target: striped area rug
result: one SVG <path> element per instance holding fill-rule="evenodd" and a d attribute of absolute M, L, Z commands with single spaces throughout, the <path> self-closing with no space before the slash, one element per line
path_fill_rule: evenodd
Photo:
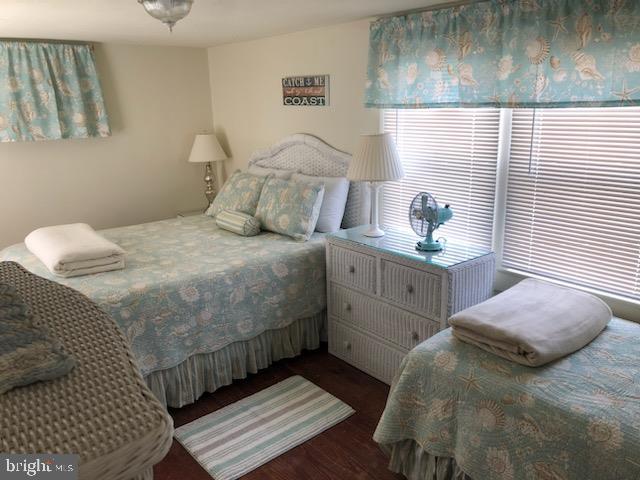
<path fill-rule="evenodd" d="M 198 419 L 175 430 L 175 437 L 215 480 L 234 480 L 342 421 L 355 412 L 352 408 L 332 395 L 300 376 L 293 376 L 260 392 Z"/>

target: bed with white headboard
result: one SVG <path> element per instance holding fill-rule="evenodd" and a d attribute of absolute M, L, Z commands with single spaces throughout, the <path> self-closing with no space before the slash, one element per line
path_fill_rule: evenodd
<path fill-rule="evenodd" d="M 293 170 L 306 175 L 322 177 L 345 177 L 351 160 L 351 155 L 335 149 L 317 137 L 307 134 L 295 134 L 285 138 L 266 150 L 258 151 L 253 154 L 249 161 L 249 167 L 254 166 L 287 170 Z M 364 184 L 351 182 L 350 188 L 342 224 L 342 228 L 349 228 L 368 223 L 369 202 L 370 198 L 366 193 Z"/>
<path fill-rule="evenodd" d="M 254 237 L 243 237 L 219 228 L 211 217 L 199 215 L 104 230 L 99 233 L 127 250 L 125 270 L 71 278 L 54 277 L 38 259 L 21 244 L 12 246 L 0 252 L 0 260 L 18 262 L 33 273 L 72 287 L 89 297 L 113 318 L 128 338 L 140 369 L 152 391 L 167 405 L 177 407 L 193 402 L 206 391 L 212 391 L 267 366 L 278 359 L 297 355 L 304 349 L 317 348 L 326 317 L 325 244 L 324 234 L 314 233 L 309 241 L 303 243 L 275 233 L 264 232 Z M 249 163 L 264 167 L 293 169 L 309 175 L 345 176 L 350 156 L 331 147 L 314 136 L 300 134 L 289 137 L 270 148 L 253 155 Z M 360 223 L 362 206 L 360 185 L 351 186 L 343 226 L 350 226 Z"/>

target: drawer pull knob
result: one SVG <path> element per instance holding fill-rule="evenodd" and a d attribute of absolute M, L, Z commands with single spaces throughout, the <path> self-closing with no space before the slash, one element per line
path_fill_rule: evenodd
<path fill-rule="evenodd" d="M 348 312 L 349 312 L 353 309 L 352 308 L 351 304 L 347 303 L 344 304 L 344 309 Z"/>
<path fill-rule="evenodd" d="M 352 265 L 350 265 L 349 268 L 349 272 L 351 273 L 355 273 L 355 267 Z"/>
<path fill-rule="evenodd" d="M 343 344 L 344 348 L 348 351 L 350 351 L 352 347 L 351 343 L 348 341 L 344 341 Z"/>
<path fill-rule="evenodd" d="M 420 338 L 418 332 L 413 331 L 412 333 L 411 331 L 411 336 L 414 342 L 415 340 L 415 342 L 419 341 Z"/>
<path fill-rule="evenodd" d="M 414 288 L 412 284 L 411 286 L 410 284 L 406 286 L 406 289 L 409 294 L 412 294 L 414 292 Z"/>

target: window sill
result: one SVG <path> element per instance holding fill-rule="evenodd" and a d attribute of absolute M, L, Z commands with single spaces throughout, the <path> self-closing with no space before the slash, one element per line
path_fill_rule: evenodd
<path fill-rule="evenodd" d="M 496 281 L 494 287 L 496 291 L 500 292 L 509 288 L 525 278 L 535 278 L 559 285 L 572 288 L 592 294 L 600 298 L 608 304 L 612 310 L 614 315 L 621 318 L 640 323 L 640 302 L 630 298 L 597 290 L 592 288 L 578 285 L 567 282 L 513 269 L 499 267 L 497 271 Z"/>

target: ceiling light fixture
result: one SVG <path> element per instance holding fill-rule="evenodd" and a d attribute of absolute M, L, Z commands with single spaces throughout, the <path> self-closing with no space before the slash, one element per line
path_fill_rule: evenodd
<path fill-rule="evenodd" d="M 168 26 L 170 31 L 172 32 L 174 25 L 188 15 L 191 9 L 194 0 L 138 0 L 139 3 L 142 4 L 147 13 Z"/>

